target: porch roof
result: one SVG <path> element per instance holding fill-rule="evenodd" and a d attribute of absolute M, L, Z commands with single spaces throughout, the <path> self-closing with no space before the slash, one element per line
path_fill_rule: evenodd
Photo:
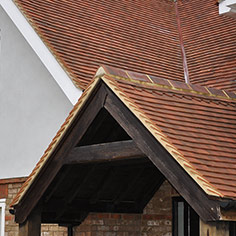
<path fill-rule="evenodd" d="M 139 121 L 168 154 L 168 158 L 172 158 L 171 163 L 175 163 L 171 170 L 164 166 L 169 159 L 160 159 L 167 155 L 159 149 L 150 154 L 141 147 L 142 152 L 151 160 L 171 183 L 175 181 L 173 176 L 179 167 L 184 170 L 185 176 L 178 176 L 178 183 L 174 184 L 178 191 L 181 191 L 180 183 L 192 179 L 195 184 L 203 190 L 208 197 L 220 200 L 229 199 L 236 200 L 236 160 L 235 156 L 236 146 L 236 124 L 235 120 L 236 114 L 236 94 L 231 92 L 166 80 L 155 77 L 117 69 L 110 67 L 105 66 L 100 67 L 95 77 L 75 106 L 48 148 L 23 186 L 11 204 L 15 209 L 19 205 L 35 184 L 40 179 L 43 172 L 49 163 L 54 157 L 59 148 L 65 141 L 65 137 L 73 128 L 77 118 L 83 111 L 85 104 L 89 104 L 91 97 L 102 82 L 110 92 L 111 91 Z M 57 163 L 58 169 L 65 163 Z M 182 188 L 191 188 L 190 184 Z M 103 101 L 106 102 L 106 94 Z M 135 143 L 138 144 L 133 136 Z M 189 175 L 190 179 L 186 180 Z"/>

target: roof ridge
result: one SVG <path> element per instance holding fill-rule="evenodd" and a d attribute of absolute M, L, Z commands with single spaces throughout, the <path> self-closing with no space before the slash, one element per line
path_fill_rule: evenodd
<path fill-rule="evenodd" d="M 134 103 L 132 99 L 127 96 L 127 94 L 124 94 L 122 90 L 114 79 L 105 73 L 104 76 L 99 76 L 119 98 L 143 124 L 157 140 L 169 153 L 184 169 L 196 182 L 208 195 L 219 197 L 223 197 L 223 194 L 216 188 L 206 179 L 194 167 L 174 145 L 170 142 L 168 136 L 165 135 L 160 128 L 155 125 L 150 118 L 141 111 L 137 104 Z"/>
<path fill-rule="evenodd" d="M 164 88 L 169 89 L 174 91 L 185 92 L 186 92 L 193 95 L 200 95 L 205 96 L 211 98 L 223 99 L 232 101 L 236 101 L 236 92 L 230 92 L 226 90 L 215 89 L 215 88 L 204 86 L 193 84 L 187 84 L 183 82 L 178 82 L 174 80 L 172 80 L 164 79 L 149 75 L 130 71 L 116 68 L 108 66 L 102 65 L 98 70 L 95 76 L 96 77 L 100 77 L 106 74 L 107 75 L 111 76 L 118 79 L 135 83 L 145 85 Z"/>

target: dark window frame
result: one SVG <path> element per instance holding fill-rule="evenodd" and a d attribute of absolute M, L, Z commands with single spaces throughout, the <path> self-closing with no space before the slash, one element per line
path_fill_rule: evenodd
<path fill-rule="evenodd" d="M 229 222 L 229 236 L 236 236 L 236 222 Z"/>
<path fill-rule="evenodd" d="M 197 214 L 185 200 L 181 197 L 173 197 L 172 200 L 172 235 L 175 236 L 181 236 L 179 235 L 178 234 L 178 203 L 182 202 L 184 207 L 183 211 L 184 213 L 184 235 L 180 235 L 183 236 L 199 236 L 199 217 Z"/>

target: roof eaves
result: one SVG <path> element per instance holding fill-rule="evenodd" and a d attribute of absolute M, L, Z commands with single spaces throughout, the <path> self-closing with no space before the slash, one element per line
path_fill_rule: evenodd
<path fill-rule="evenodd" d="M 29 20 L 27 17 L 13 1 L 9 0 L 0 0 L 0 4 L 22 34 L 26 40 L 40 59 L 67 97 L 73 105 L 75 104 L 82 93 L 82 90 L 76 87 L 73 83 L 69 75 L 70 75 L 62 66 L 62 64 L 57 61 L 54 54 L 52 53 L 39 36 L 29 22 Z"/>

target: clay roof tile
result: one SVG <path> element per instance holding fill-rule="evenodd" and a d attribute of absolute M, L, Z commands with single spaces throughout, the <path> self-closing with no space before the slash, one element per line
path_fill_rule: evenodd
<path fill-rule="evenodd" d="M 215 0 L 182 0 L 177 2 L 165 0 L 131 1 L 117 1 L 109 0 L 105 1 L 71 0 L 65 1 L 57 0 L 53 1 L 41 0 L 34 1 L 26 0 L 13 0 L 53 54 L 72 79 L 75 85 L 83 89 L 87 86 L 99 65 L 104 64 L 145 74 L 157 76 L 161 79 L 170 79 L 184 83 L 183 63 L 181 54 L 179 32 L 177 25 L 175 3 L 179 13 L 180 26 L 183 44 L 185 50 L 190 79 L 190 83 L 221 89 L 236 91 L 235 67 L 236 35 L 235 19 L 220 16 Z"/>

